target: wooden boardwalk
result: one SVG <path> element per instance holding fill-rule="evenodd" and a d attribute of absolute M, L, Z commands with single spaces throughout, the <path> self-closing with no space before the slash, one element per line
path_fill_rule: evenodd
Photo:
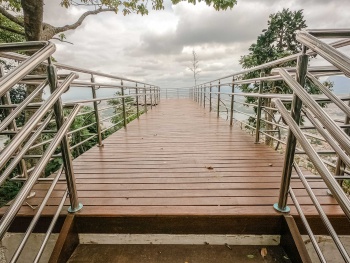
<path fill-rule="evenodd" d="M 127 130 L 122 129 L 112 135 L 104 141 L 104 147 L 94 147 L 73 161 L 79 198 L 85 207 L 78 213 L 78 217 L 129 216 L 281 216 L 272 207 L 273 203 L 277 202 L 283 161 L 283 156 L 263 144 L 254 144 L 254 138 L 237 127 L 231 127 L 225 120 L 217 119 L 215 115 L 201 108 L 193 101 L 181 100 L 163 100 L 159 105 L 128 125 Z M 334 199 L 326 194 L 325 185 L 317 181 L 311 183 L 326 213 L 333 215 L 342 215 L 340 208 L 336 205 Z M 294 180 L 292 185 L 300 203 L 307 215 L 316 215 L 315 210 L 300 182 Z M 49 216 L 53 213 L 65 188 L 65 183 L 59 183 L 44 213 Z M 31 205 L 38 205 L 49 184 L 41 183 L 35 186 L 36 197 L 28 201 Z M 30 215 L 34 212 L 25 204 L 19 215 Z M 290 203 L 292 215 L 297 215 L 294 206 Z"/>

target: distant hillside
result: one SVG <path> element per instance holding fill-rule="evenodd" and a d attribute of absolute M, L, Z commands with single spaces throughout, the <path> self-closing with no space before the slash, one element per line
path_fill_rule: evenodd
<path fill-rule="evenodd" d="M 329 76 L 327 80 L 332 82 L 334 83 L 333 92 L 336 94 L 350 94 L 350 79 L 346 77 L 342 76 Z"/>

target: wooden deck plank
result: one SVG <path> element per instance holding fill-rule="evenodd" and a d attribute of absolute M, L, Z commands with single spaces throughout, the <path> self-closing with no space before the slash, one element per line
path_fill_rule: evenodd
<path fill-rule="evenodd" d="M 278 199 L 283 162 L 283 155 L 262 144 L 255 144 L 252 136 L 236 127 L 230 127 L 227 122 L 200 108 L 194 102 L 187 100 L 167 100 L 128 125 L 127 130 L 122 129 L 104 140 L 104 147 L 94 147 L 73 161 L 79 197 L 85 208 L 77 213 L 78 217 L 99 216 L 97 217 L 130 216 L 142 217 L 150 216 L 281 216 L 271 207 Z M 310 181 L 311 185 L 323 206 L 326 213 L 333 216 L 343 216 L 341 209 L 335 203 L 334 199 L 326 194 L 325 183 L 318 181 Z M 316 211 L 301 184 L 298 180 L 293 180 L 292 184 L 294 191 L 306 214 L 310 216 L 316 215 Z M 58 183 L 52 197 L 44 211 L 44 215 L 52 215 L 66 186 L 64 183 Z M 27 201 L 33 205 L 39 204 L 49 186 L 46 182 L 35 185 L 36 197 Z M 25 204 L 19 214 L 23 216 L 32 215 L 34 211 Z M 292 215 L 296 214 L 295 208 L 289 199 Z"/>

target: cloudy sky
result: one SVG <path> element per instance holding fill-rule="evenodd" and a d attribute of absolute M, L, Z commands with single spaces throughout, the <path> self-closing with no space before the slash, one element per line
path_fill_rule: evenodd
<path fill-rule="evenodd" d="M 240 69 L 238 61 L 241 56 L 248 53 L 248 48 L 267 25 L 268 16 L 285 8 L 293 10 L 303 9 L 308 28 L 342 28 L 349 27 L 350 21 L 348 10 L 350 10 L 350 0 L 238 0 L 238 4 L 232 10 L 224 11 L 217 11 L 201 2 L 195 6 L 184 2 L 173 6 L 170 1 L 165 0 L 165 11 L 150 11 L 149 15 L 144 17 L 134 14 L 125 17 L 121 14 L 105 13 L 88 17 L 78 29 L 66 32 L 67 40 L 74 43 L 73 45 L 56 41 L 57 51 L 54 56 L 59 62 L 144 81 L 163 87 L 187 87 L 193 85 L 193 76 L 189 68 L 193 48 L 199 56 L 201 72 L 199 82 L 205 81 L 232 73 Z M 68 9 L 60 7 L 60 0 L 47 0 L 45 4 L 44 20 L 52 25 L 59 26 L 74 22 L 86 10 L 82 7 L 72 7 Z"/>

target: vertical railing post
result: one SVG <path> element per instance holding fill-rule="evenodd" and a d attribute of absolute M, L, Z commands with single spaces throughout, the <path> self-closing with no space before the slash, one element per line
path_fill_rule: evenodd
<path fill-rule="evenodd" d="M 204 85 L 204 86 L 203 90 L 204 88 L 203 99 L 203 106 L 205 109 L 206 105 L 206 85 Z"/>
<path fill-rule="evenodd" d="M 155 86 L 154 85 L 152 89 L 153 101 L 155 107 L 157 103 L 156 90 Z"/>
<path fill-rule="evenodd" d="M 202 105 L 202 86 L 199 86 L 199 103 L 201 107 Z"/>
<path fill-rule="evenodd" d="M 101 127 L 100 122 L 100 118 L 98 108 L 98 102 L 96 101 L 94 101 L 93 104 L 95 116 L 96 126 L 98 142 L 98 147 L 102 147 L 103 146 L 102 139 Z M 95 99 L 97 98 L 96 93 L 96 86 L 94 85 L 95 81 L 94 77 L 95 76 L 91 75 L 91 81 L 92 85 L 91 87 L 93 99 Z"/>
<path fill-rule="evenodd" d="M 287 205 L 288 195 L 293 167 L 294 158 L 297 140 L 293 133 L 289 129 L 288 132 L 286 148 L 281 183 L 278 203 L 273 204 L 275 209 L 280 212 L 288 212 L 291 210 Z M 298 57 L 297 66 L 296 79 L 303 88 L 305 85 L 308 61 L 308 55 L 305 54 L 307 49 L 303 45 L 302 50 L 302 54 Z M 300 124 L 302 101 L 294 92 L 291 110 L 291 116 L 297 124 Z"/>
<path fill-rule="evenodd" d="M 339 156 L 337 158 L 335 173 L 335 176 L 339 176 L 344 175 L 346 166 L 345 164 Z M 348 115 L 345 116 L 344 125 L 348 125 L 350 123 L 350 119 Z M 350 135 L 350 128 L 344 128 L 344 132 L 348 135 Z M 339 184 L 341 185 L 343 184 L 343 180 L 339 180 Z M 332 195 L 332 194 L 328 189 L 328 194 Z M 348 103 L 348 106 L 350 106 L 350 100 Z"/>
<path fill-rule="evenodd" d="M 147 107 L 147 95 L 146 86 L 144 83 L 144 104 L 145 112 L 146 114 L 148 110 Z"/>
<path fill-rule="evenodd" d="M 257 111 L 256 124 L 255 142 L 255 144 L 259 143 L 260 135 L 260 125 L 261 115 L 262 99 L 260 96 L 258 99 Z M 262 94 L 263 92 L 264 83 L 261 79 L 260 81 L 259 88 L 259 94 Z M 264 77 L 266 73 L 262 72 L 260 73 L 260 77 Z"/>
<path fill-rule="evenodd" d="M 17 166 L 20 178 L 28 178 L 27 167 L 24 159 L 21 159 L 20 163 Z M 10 93 L 8 90 L 1 98 L 1 103 L 4 105 L 8 105 L 12 103 L 10 97 Z M 10 124 L 8 128 L 14 131 L 16 131 L 18 130 L 17 125 L 15 120 L 13 120 L 11 124 Z M 0 78 L 4 76 L 4 70 L 2 66 L 0 66 Z M 4 110 L 5 114 L 8 115 L 9 115 L 12 110 Z M 35 194 L 33 191 L 30 195 L 30 197 L 34 196 Z M 9 138 L 11 139 L 15 136 L 9 135 Z M 17 149 L 20 151 L 21 150 L 21 146 Z"/>
<path fill-rule="evenodd" d="M 233 124 L 233 120 L 234 104 L 234 96 L 233 94 L 235 90 L 234 83 L 234 76 L 232 80 L 231 99 L 230 115 L 230 126 L 234 125 Z"/>
<path fill-rule="evenodd" d="M 65 170 L 65 173 L 69 195 L 70 202 L 71 206 L 68 208 L 68 212 L 73 213 L 79 211 L 84 206 L 79 202 L 78 198 L 76 185 L 74 172 L 73 168 L 71 155 L 69 143 L 67 133 L 62 139 L 61 144 L 61 148 L 62 158 Z M 48 75 L 49 85 L 52 94 L 57 88 L 57 74 L 56 69 L 52 62 L 51 58 L 49 58 L 48 61 L 47 71 Z M 57 130 L 60 129 L 64 122 L 64 118 L 61 98 L 60 97 L 54 105 L 54 109 L 56 122 L 57 126 Z"/>
<path fill-rule="evenodd" d="M 136 82 L 136 89 L 135 87 L 136 95 L 136 101 L 137 109 L 136 107 L 137 113 L 137 118 L 139 119 L 140 114 L 139 107 L 139 90 Z"/>
<path fill-rule="evenodd" d="M 151 110 L 153 106 L 152 93 L 152 87 L 151 86 L 149 87 L 150 93 L 150 104 Z"/>
<path fill-rule="evenodd" d="M 197 94 L 196 93 L 197 99 L 197 103 L 199 103 L 199 88 L 200 87 L 196 86 L 196 90 Z"/>
<path fill-rule="evenodd" d="M 160 101 L 160 91 L 158 87 L 154 88 L 156 89 L 156 93 L 157 101 L 156 99 L 157 103 L 156 105 L 158 105 Z"/>
<path fill-rule="evenodd" d="M 209 92 L 209 110 L 211 113 L 212 109 L 212 83 L 210 83 Z"/>
<path fill-rule="evenodd" d="M 122 106 L 123 118 L 124 128 L 127 129 L 127 119 L 126 106 L 125 99 L 124 95 L 125 97 L 125 92 L 123 84 L 123 80 L 121 80 L 121 85 L 122 101 Z"/>
<path fill-rule="evenodd" d="M 157 87 L 157 91 L 158 99 L 157 103 L 159 104 L 161 99 L 160 87 Z"/>
<path fill-rule="evenodd" d="M 217 116 L 219 119 L 220 113 L 220 97 L 221 87 L 220 82 L 221 84 L 220 79 L 218 84 L 218 88 L 217 99 L 218 97 L 217 102 Z"/>

